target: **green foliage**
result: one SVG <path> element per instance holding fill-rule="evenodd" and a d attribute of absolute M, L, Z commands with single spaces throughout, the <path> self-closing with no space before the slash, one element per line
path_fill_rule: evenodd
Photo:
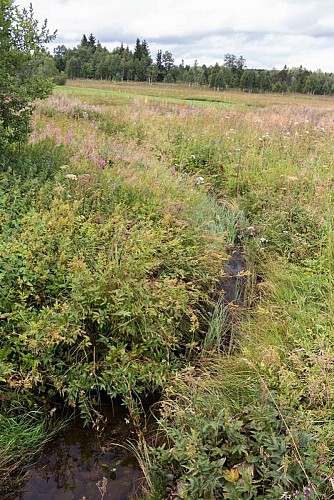
<path fill-rule="evenodd" d="M 1 263 L 0 321 L 3 334 L 0 345 L 1 352 L 2 380 L 11 386 L 43 393 L 48 386 L 54 387 L 69 405 L 79 405 L 86 418 L 90 418 L 90 407 L 95 405 L 94 396 L 105 390 L 111 397 L 131 392 L 153 391 L 162 386 L 170 372 L 179 366 L 180 356 L 196 346 L 201 336 L 200 323 L 205 312 L 204 308 L 218 264 L 215 243 L 209 244 L 206 236 L 189 222 L 164 212 L 165 197 L 151 184 L 139 185 L 118 174 L 117 178 L 108 171 L 98 170 L 93 175 L 77 171 L 75 175 L 59 170 L 54 182 L 49 181 L 42 183 L 30 176 L 13 186 L 12 178 L 17 174 L 6 171 L 3 178 L 4 237 L 0 245 Z M 10 208 L 17 211 L 15 225 L 7 214 L 9 197 L 16 200 L 18 192 L 28 189 L 34 187 Z M 43 167 L 37 177 L 46 175 Z"/>
<path fill-rule="evenodd" d="M 296 492 L 303 494 L 304 489 L 311 485 L 311 492 L 320 482 L 315 469 L 317 455 L 310 441 L 311 435 L 286 426 L 290 420 L 288 415 L 283 416 L 266 396 L 261 395 L 253 380 L 253 402 L 238 413 L 231 412 L 226 399 L 227 388 L 224 384 L 224 377 L 232 376 L 231 369 L 232 364 L 225 366 L 221 363 L 221 372 L 211 376 L 200 371 L 177 381 L 169 391 L 170 399 L 162 403 L 162 417 L 158 422 L 166 437 L 166 442 L 159 447 L 151 450 L 153 455 L 152 474 L 164 481 L 165 487 L 183 499 L 202 499 L 223 498 L 233 499 L 248 498 L 280 498 Z M 309 483 L 311 476 L 314 483 Z M 299 459 L 302 455 L 304 463 Z"/>
<path fill-rule="evenodd" d="M 180 83 L 191 85 L 207 85 L 218 91 L 225 91 L 229 89 L 238 89 L 250 92 L 296 92 L 314 94 L 332 95 L 334 91 L 334 79 L 333 74 L 320 71 L 312 72 L 302 67 L 288 69 L 285 65 L 282 70 L 247 69 L 244 57 L 231 54 L 224 54 L 224 64 L 220 66 L 217 62 L 214 66 L 199 65 L 196 58 L 193 66 L 185 65 L 183 61 L 178 66 L 174 62 L 174 58 L 170 50 L 157 50 L 154 63 L 146 40 L 141 41 L 137 37 L 133 51 L 121 44 L 110 52 L 98 42 L 92 34 L 88 37 L 84 34 L 79 45 L 74 48 L 68 48 L 63 45 L 58 46 L 54 51 L 54 59 L 59 72 L 65 71 L 70 79 L 80 78 L 115 81 L 149 82 Z"/>
<path fill-rule="evenodd" d="M 65 85 L 67 80 L 67 74 L 63 71 L 62 71 L 58 74 L 57 74 L 53 77 L 53 81 L 55 85 Z"/>
<path fill-rule="evenodd" d="M 7 401 L 4 394 L 2 400 L 0 407 L 1 412 L 0 421 L 0 494 L 3 495 L 10 493 L 16 488 L 19 481 L 25 477 L 22 471 L 23 466 L 27 467 L 33 460 L 43 447 L 63 426 L 64 422 L 50 420 L 42 408 L 29 409 L 29 405 L 18 401 L 17 398 Z"/>
<path fill-rule="evenodd" d="M 157 498 L 176 495 L 186 498 L 286 498 L 330 497 L 334 455 L 333 408 L 333 268 L 332 187 L 333 128 L 328 100 L 310 97 L 231 94 L 234 106 L 225 107 L 216 92 L 154 86 L 149 87 L 144 101 L 142 85 L 118 85 L 116 90 L 104 82 L 95 83 L 98 89 L 78 89 L 62 88 L 35 116 L 34 144 L 23 149 L 24 157 L 8 156 L 1 161 L 0 196 L 0 221 L 2 236 L 0 247 L 0 384 L 5 398 L 16 395 L 41 404 L 56 395 L 65 404 L 77 406 L 88 421 L 97 418 L 100 392 L 123 396 L 125 404 L 133 408 L 133 393 L 146 394 L 157 389 L 165 395 L 159 426 L 159 450 L 148 455 L 142 441 L 142 458 L 155 473 L 146 476 Z M 244 244 L 250 266 L 249 296 L 235 330 L 233 355 L 216 356 L 226 324 L 222 308 L 210 315 L 214 283 L 221 274 L 227 244 Z M 283 83 L 290 73 L 286 69 L 276 75 Z M 65 94 L 77 97 L 71 103 Z"/>
<path fill-rule="evenodd" d="M 12 0 L 0 0 L 0 57 L 1 61 L 0 74 L 0 152 L 9 144 L 24 141 L 28 135 L 31 114 L 34 107 L 33 101 L 38 98 L 45 98 L 51 91 L 52 87 L 51 80 L 36 73 L 36 61 L 43 56 L 43 44 L 53 39 L 55 35 L 50 35 L 45 22 L 41 28 L 38 27 L 38 22 L 34 19 L 32 6 L 28 11 L 24 8 L 21 12 Z"/>
<path fill-rule="evenodd" d="M 262 207 L 261 213 L 252 217 L 252 221 L 260 233 L 264 235 L 267 241 L 266 249 L 286 257 L 292 262 L 301 261 L 319 253 L 326 239 L 327 227 L 316 212 L 311 210 L 300 202 L 295 201 L 279 209 L 278 205 L 282 204 L 282 199 L 277 198 L 262 199 L 261 203 Z M 246 208 L 247 200 L 244 201 Z"/>

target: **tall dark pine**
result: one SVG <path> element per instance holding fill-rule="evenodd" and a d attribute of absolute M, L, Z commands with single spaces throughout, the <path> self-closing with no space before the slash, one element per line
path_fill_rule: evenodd
<path fill-rule="evenodd" d="M 145 57 L 150 58 L 150 52 L 148 44 L 146 40 L 143 40 L 141 44 L 142 50 L 142 55 Z"/>
<path fill-rule="evenodd" d="M 137 38 L 136 41 L 134 52 L 134 59 L 142 60 L 142 45 L 139 38 Z"/>
<path fill-rule="evenodd" d="M 162 50 L 159 50 L 156 55 L 156 65 L 157 73 L 156 78 L 158 82 L 160 82 L 164 80 L 165 73 L 165 69 L 163 64 L 162 55 Z"/>
<path fill-rule="evenodd" d="M 93 35 L 92 32 L 89 36 L 88 41 L 88 46 L 92 48 L 94 52 L 96 49 L 96 39 Z"/>
<path fill-rule="evenodd" d="M 87 38 L 85 34 L 83 34 L 80 44 L 81 47 L 86 47 L 88 46 L 88 42 Z"/>

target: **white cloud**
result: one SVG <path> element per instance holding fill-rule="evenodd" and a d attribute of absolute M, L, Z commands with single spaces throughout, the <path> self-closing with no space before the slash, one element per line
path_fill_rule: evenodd
<path fill-rule="evenodd" d="M 242 54 L 246 58 L 248 66 L 266 68 L 303 65 L 309 69 L 321 68 L 326 71 L 334 71 L 334 64 L 331 52 L 334 38 L 334 3 L 330 0 L 241 0 L 228 1 L 218 0 L 193 0 L 188 2 L 177 0 L 128 0 L 118 1 L 99 0 L 95 2 L 84 0 L 32 0 L 36 17 L 42 21 L 47 17 L 50 30 L 58 30 L 57 44 L 72 46 L 78 45 L 84 32 L 88 35 L 92 32 L 110 50 L 122 41 L 132 47 L 137 37 L 148 41 L 153 57 L 158 49 L 171 50 L 176 60 L 182 59 L 191 64 L 197 58 L 200 64 L 213 64 L 217 61 L 222 63 L 224 54 L 229 52 L 238 55 Z M 18 0 L 18 5 L 27 6 L 31 0 Z"/>

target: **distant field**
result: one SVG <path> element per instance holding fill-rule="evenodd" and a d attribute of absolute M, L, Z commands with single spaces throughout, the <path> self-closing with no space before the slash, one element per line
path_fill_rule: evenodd
<path fill-rule="evenodd" d="M 171 102 L 182 102 L 193 104 L 220 103 L 224 105 L 243 105 L 250 106 L 285 105 L 293 103 L 303 106 L 309 103 L 313 106 L 333 105 L 333 97 L 329 96 L 314 96 L 302 94 L 286 94 L 268 93 L 264 94 L 243 92 L 239 91 L 216 91 L 212 90 L 208 87 L 202 87 L 197 85 L 173 84 L 152 84 L 127 82 L 117 83 L 95 80 L 68 80 L 66 88 L 89 89 L 93 93 L 93 89 L 100 90 L 106 90 L 120 93 L 126 97 L 140 96 L 171 100 Z"/>

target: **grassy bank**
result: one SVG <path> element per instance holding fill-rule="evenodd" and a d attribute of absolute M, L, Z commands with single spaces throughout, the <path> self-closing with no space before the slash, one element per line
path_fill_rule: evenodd
<path fill-rule="evenodd" d="M 141 442 L 142 464 L 148 478 L 146 498 L 165 498 L 168 492 L 184 499 L 243 498 L 331 498 L 333 470 L 333 324 L 332 320 L 333 286 L 333 135 L 332 99 L 323 97 L 232 94 L 179 86 L 112 85 L 79 81 L 59 90 L 35 112 L 31 143 L 21 155 L 1 167 L 2 262 L 0 372 L 3 394 L 1 410 L 4 414 L 10 400 L 18 394 L 51 410 L 55 398 L 79 409 L 86 420 L 99 424 L 99 395 L 121 396 L 132 406 L 133 395 L 161 394 L 158 444 L 150 450 Z M 247 301 L 233 325 L 233 334 L 226 342 L 223 313 L 212 304 L 212 294 L 223 271 L 229 245 L 245 248 Z"/>

